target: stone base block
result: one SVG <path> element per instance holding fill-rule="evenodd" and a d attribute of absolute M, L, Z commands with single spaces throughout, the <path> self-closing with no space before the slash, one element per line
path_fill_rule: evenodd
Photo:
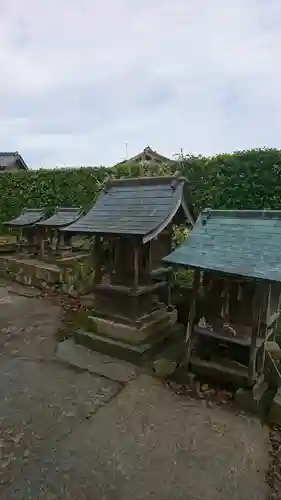
<path fill-rule="evenodd" d="M 175 324 L 177 320 L 177 313 L 174 309 L 170 311 L 158 311 L 139 323 L 133 324 L 127 324 L 119 322 L 106 318 L 102 318 L 98 316 L 90 315 L 88 318 L 88 325 L 87 325 L 91 332 L 98 335 L 108 337 L 116 340 L 134 345 L 137 345 L 149 342 L 152 337 L 154 338 L 159 335 L 171 325 Z"/>
<path fill-rule="evenodd" d="M 176 335 L 181 326 L 179 325 L 170 325 L 158 335 L 151 337 L 149 342 L 134 344 L 119 340 L 109 337 L 80 329 L 77 330 L 73 333 L 74 341 L 79 344 L 101 353 L 139 365 L 147 362 L 153 359 L 162 348 L 165 343 L 172 335 Z"/>
<path fill-rule="evenodd" d="M 266 396 L 268 388 L 268 383 L 262 380 L 256 383 L 252 389 L 239 388 L 235 395 L 235 403 L 241 410 L 257 414 L 258 415 L 263 416 L 265 412 L 266 408 Z"/>

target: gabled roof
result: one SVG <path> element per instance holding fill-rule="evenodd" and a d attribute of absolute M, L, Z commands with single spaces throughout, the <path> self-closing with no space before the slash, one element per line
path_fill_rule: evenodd
<path fill-rule="evenodd" d="M 142 152 L 130 158 L 118 163 L 117 165 L 120 165 L 126 163 L 131 163 L 141 161 L 148 161 L 146 160 L 154 161 L 169 165 L 170 164 L 175 164 L 175 160 L 171 160 L 171 159 L 160 154 L 150 148 L 150 146 L 147 146 Z"/>
<path fill-rule="evenodd" d="M 172 264 L 217 271 L 248 277 L 281 282 L 281 211 L 266 210 L 262 211 L 239 211 L 205 210 L 201 215 L 186 241 L 168 256 L 164 258 L 165 262 Z"/>
<path fill-rule="evenodd" d="M 57 207 L 54 213 L 49 219 L 43 220 L 38 223 L 39 226 L 50 227 L 58 228 L 67 226 L 71 224 L 77 220 L 81 215 L 81 208 L 77 208 Z"/>
<path fill-rule="evenodd" d="M 15 165 L 20 169 L 25 170 L 29 170 L 27 165 L 20 154 L 17 152 L 0 152 L 0 167 L 4 168 L 2 167 L 8 168 L 11 166 L 15 166 Z"/>
<path fill-rule="evenodd" d="M 5 223 L 6 226 L 20 227 L 33 226 L 35 225 L 45 217 L 45 214 L 43 209 L 25 209 L 20 216 Z"/>
<path fill-rule="evenodd" d="M 191 203 L 188 184 L 186 178 L 169 177 L 157 177 L 129 178 L 111 181 L 104 187 L 96 204 L 86 215 L 64 230 L 80 233 L 103 233 L 135 235 L 141 236 L 144 242 L 153 238 L 170 223 L 178 211 L 182 210 L 191 223 L 195 223 L 195 217 Z"/>

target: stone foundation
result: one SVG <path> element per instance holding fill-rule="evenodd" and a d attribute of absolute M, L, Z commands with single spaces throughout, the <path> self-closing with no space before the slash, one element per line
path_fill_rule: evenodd
<path fill-rule="evenodd" d="M 67 294 L 76 295 L 82 294 L 87 292 L 87 288 L 90 284 L 89 279 L 92 275 L 92 264 L 90 255 L 86 253 L 84 254 L 75 254 L 71 257 L 61 258 L 48 262 L 29 256 L 21 254 L 4 255 L 0 256 L 0 276 L 25 285 L 32 286 L 42 289 L 58 289 Z"/>
<path fill-rule="evenodd" d="M 177 315 L 175 310 L 166 311 L 162 316 L 153 318 L 138 325 L 130 325 L 94 316 L 88 316 L 87 321 L 83 328 L 79 329 L 74 332 L 74 339 L 76 343 L 83 345 L 93 350 L 138 364 L 156 354 L 163 345 L 164 341 L 171 336 L 176 328 Z"/>

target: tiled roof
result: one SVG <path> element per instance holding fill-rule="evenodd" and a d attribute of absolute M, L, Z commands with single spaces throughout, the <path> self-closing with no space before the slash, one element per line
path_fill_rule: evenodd
<path fill-rule="evenodd" d="M 27 170 L 28 170 L 28 167 L 24 161 L 21 155 L 17 152 L 0 152 L 0 167 L 4 167 L 9 168 L 9 166 L 17 165 L 20 169 Z"/>

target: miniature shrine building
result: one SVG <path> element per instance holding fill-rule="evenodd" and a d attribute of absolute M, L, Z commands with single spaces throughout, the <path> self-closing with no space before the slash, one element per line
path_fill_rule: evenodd
<path fill-rule="evenodd" d="M 186 179 L 173 177 L 147 177 L 145 178 L 130 178 L 109 181 L 104 187 L 96 204 L 85 216 L 62 231 L 95 235 L 94 254 L 94 262 L 95 273 L 93 286 L 94 298 L 92 318 L 96 326 L 96 334 L 112 337 L 121 341 L 135 344 L 143 342 L 154 333 L 159 332 L 170 320 L 166 305 L 157 300 L 159 290 L 168 286 L 168 274 L 162 262 L 162 258 L 172 251 L 173 224 L 187 221 L 191 226 L 196 222 L 190 196 L 189 185 Z M 161 277 L 157 280 L 153 279 L 157 276 Z"/>
<path fill-rule="evenodd" d="M 42 247 L 42 254 L 44 254 L 46 249 L 46 237 L 50 243 L 50 251 L 54 251 L 58 253 L 71 248 L 71 240 L 73 235 L 70 233 L 62 233 L 61 229 L 73 223 L 78 220 L 81 215 L 81 208 L 77 208 L 57 207 L 53 215 L 47 219 L 42 220 L 37 223 L 37 227 L 41 228 L 45 230 L 44 239 L 45 239 L 44 243 Z"/>
<path fill-rule="evenodd" d="M 193 297 L 190 309 L 186 337 L 187 344 L 186 360 L 195 370 L 199 370 L 207 374 L 215 373 L 224 381 L 227 377 L 231 380 L 238 378 L 251 387 L 264 374 L 265 342 L 274 334 L 279 313 L 279 301 L 281 289 L 281 263 L 280 259 L 281 243 L 281 211 L 205 210 L 197 221 L 187 240 L 163 260 L 168 264 L 174 266 L 183 266 L 194 270 Z"/>
<path fill-rule="evenodd" d="M 7 228 L 16 230 L 18 232 L 17 239 L 19 250 L 25 250 L 35 252 L 40 252 L 42 231 L 38 229 L 37 224 L 44 219 L 45 215 L 44 209 L 31 209 L 27 208 L 16 218 L 4 223 Z"/>

